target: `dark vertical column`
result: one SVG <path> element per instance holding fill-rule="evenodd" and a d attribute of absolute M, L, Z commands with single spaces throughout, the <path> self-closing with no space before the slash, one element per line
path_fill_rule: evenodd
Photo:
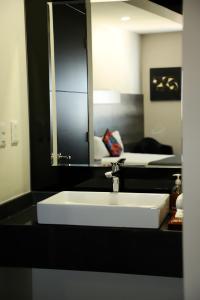
<path fill-rule="evenodd" d="M 88 129 L 87 106 L 87 94 L 83 93 L 67 92 L 56 92 L 57 106 L 57 117 L 58 139 L 58 152 L 67 155 L 71 155 L 71 163 L 78 164 L 84 164 L 88 162 L 88 150 L 87 133 Z"/>
<path fill-rule="evenodd" d="M 57 117 L 58 129 L 57 133 L 58 139 L 58 152 L 62 153 L 62 155 L 71 155 L 71 164 L 88 164 L 89 159 L 87 133 L 88 131 L 88 114 L 87 91 L 87 65 L 86 40 L 86 18 L 85 11 L 78 6 L 69 4 L 59 4 L 53 3 L 53 10 L 54 37 L 55 57 L 56 96 L 57 108 Z"/>
<path fill-rule="evenodd" d="M 75 7 L 70 6 L 63 4 L 58 4 L 54 3 L 53 6 L 53 14 L 54 36 L 55 58 L 56 80 L 56 89 L 59 91 L 67 91 L 74 92 L 87 93 L 87 68 L 86 45 L 85 41 L 86 39 L 86 17 L 85 13 Z"/>

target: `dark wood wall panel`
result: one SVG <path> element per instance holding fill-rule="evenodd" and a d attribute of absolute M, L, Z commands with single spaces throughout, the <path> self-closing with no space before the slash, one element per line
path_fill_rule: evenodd
<path fill-rule="evenodd" d="M 85 164 L 89 162 L 88 136 L 87 138 L 88 128 L 87 94 L 83 93 L 58 92 L 56 93 L 57 103 L 57 117 L 58 139 L 58 153 L 65 155 L 71 156 L 70 163 L 75 164 Z"/>
<path fill-rule="evenodd" d="M 55 61 L 56 96 L 57 116 L 58 153 L 60 153 L 64 156 L 70 157 L 69 163 L 74 164 L 89 164 L 88 129 L 88 106 L 87 83 L 87 62 L 86 39 L 86 14 L 84 10 L 73 6 L 67 2 L 57 3 L 55 1 L 52 7 L 53 15 L 54 41 Z"/>
<path fill-rule="evenodd" d="M 25 0 L 26 31 L 27 47 L 28 73 L 29 99 L 30 140 L 31 156 L 31 190 L 60 190 L 73 189 L 73 186 L 86 179 L 91 177 L 92 171 L 89 167 L 52 167 L 50 156 L 51 151 L 50 146 L 50 118 L 49 95 L 49 77 L 48 46 L 47 15 L 47 0 Z M 79 6 L 84 7 L 84 2 L 79 1 Z"/>
<path fill-rule="evenodd" d="M 85 12 L 80 11 L 64 4 L 54 4 L 53 7 L 54 40 L 55 53 L 56 81 L 56 91 L 65 91 L 87 93 L 87 73 L 86 38 L 86 19 Z"/>

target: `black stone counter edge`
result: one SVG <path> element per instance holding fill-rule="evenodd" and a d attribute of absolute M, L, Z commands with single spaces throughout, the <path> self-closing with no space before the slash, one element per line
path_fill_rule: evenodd
<path fill-rule="evenodd" d="M 59 225 L 41 225 L 34 222 L 31 226 L 23 225 L 11 225 L 0 224 L 0 231 L 1 245 L 0 250 L 0 266 L 56 269 L 77 270 L 105 272 L 134 274 L 173 277 L 182 277 L 182 234 L 178 231 L 173 231 L 149 229 L 121 228 Z M 28 199 L 32 200 L 29 194 Z"/>
<path fill-rule="evenodd" d="M 37 202 L 42 200 L 53 195 L 54 194 L 58 192 L 50 192 L 44 191 L 46 192 L 29 192 L 17 197 L 16 198 L 6 202 L 0 203 L 0 223 L 2 219 L 5 219 L 11 217 L 15 214 L 31 206 L 36 204 Z"/>
<path fill-rule="evenodd" d="M 1 204 L 0 205 L 0 220 L 7 217 L 11 216 L 17 212 L 31 205 L 33 201 L 32 198 L 32 193 L 29 192 L 16 198 L 9 201 L 5 202 Z"/>

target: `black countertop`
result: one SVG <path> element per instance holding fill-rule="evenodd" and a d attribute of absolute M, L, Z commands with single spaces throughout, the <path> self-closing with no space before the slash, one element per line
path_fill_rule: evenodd
<path fill-rule="evenodd" d="M 173 180 L 168 180 L 160 178 L 155 180 L 154 178 L 146 180 L 144 179 L 128 178 L 123 182 L 123 186 L 120 190 L 123 192 L 136 192 L 140 193 L 141 192 L 146 193 L 165 193 L 169 194 L 172 189 L 174 182 Z M 102 186 L 103 187 L 102 191 L 112 191 L 112 180 L 111 180 L 104 178 L 93 178 L 83 182 L 76 186 L 76 190 L 89 191 L 87 190 L 96 191 L 100 191 Z"/>
<path fill-rule="evenodd" d="M 0 235 L 1 239 L 0 256 L 0 266 L 25 267 L 77 270 L 110 272 L 161 276 L 182 277 L 182 231 L 171 231 L 167 229 L 166 222 L 163 223 L 160 229 L 149 229 L 106 227 L 84 226 L 58 225 L 43 225 L 37 223 L 36 202 L 53 194 L 51 193 L 35 193 L 33 192 L 17 199 L 12 203 L 0 205 Z M 19 203 L 21 209 L 17 209 L 17 202 Z"/>

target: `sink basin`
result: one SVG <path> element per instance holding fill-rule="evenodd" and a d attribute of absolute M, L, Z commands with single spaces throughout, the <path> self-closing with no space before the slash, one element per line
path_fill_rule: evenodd
<path fill-rule="evenodd" d="M 45 224 L 81 225 L 98 226 L 125 227 L 148 228 L 158 228 L 164 219 L 169 210 L 169 194 L 133 193 L 122 193 L 100 192 L 64 191 L 37 203 L 37 211 L 38 223 Z"/>

